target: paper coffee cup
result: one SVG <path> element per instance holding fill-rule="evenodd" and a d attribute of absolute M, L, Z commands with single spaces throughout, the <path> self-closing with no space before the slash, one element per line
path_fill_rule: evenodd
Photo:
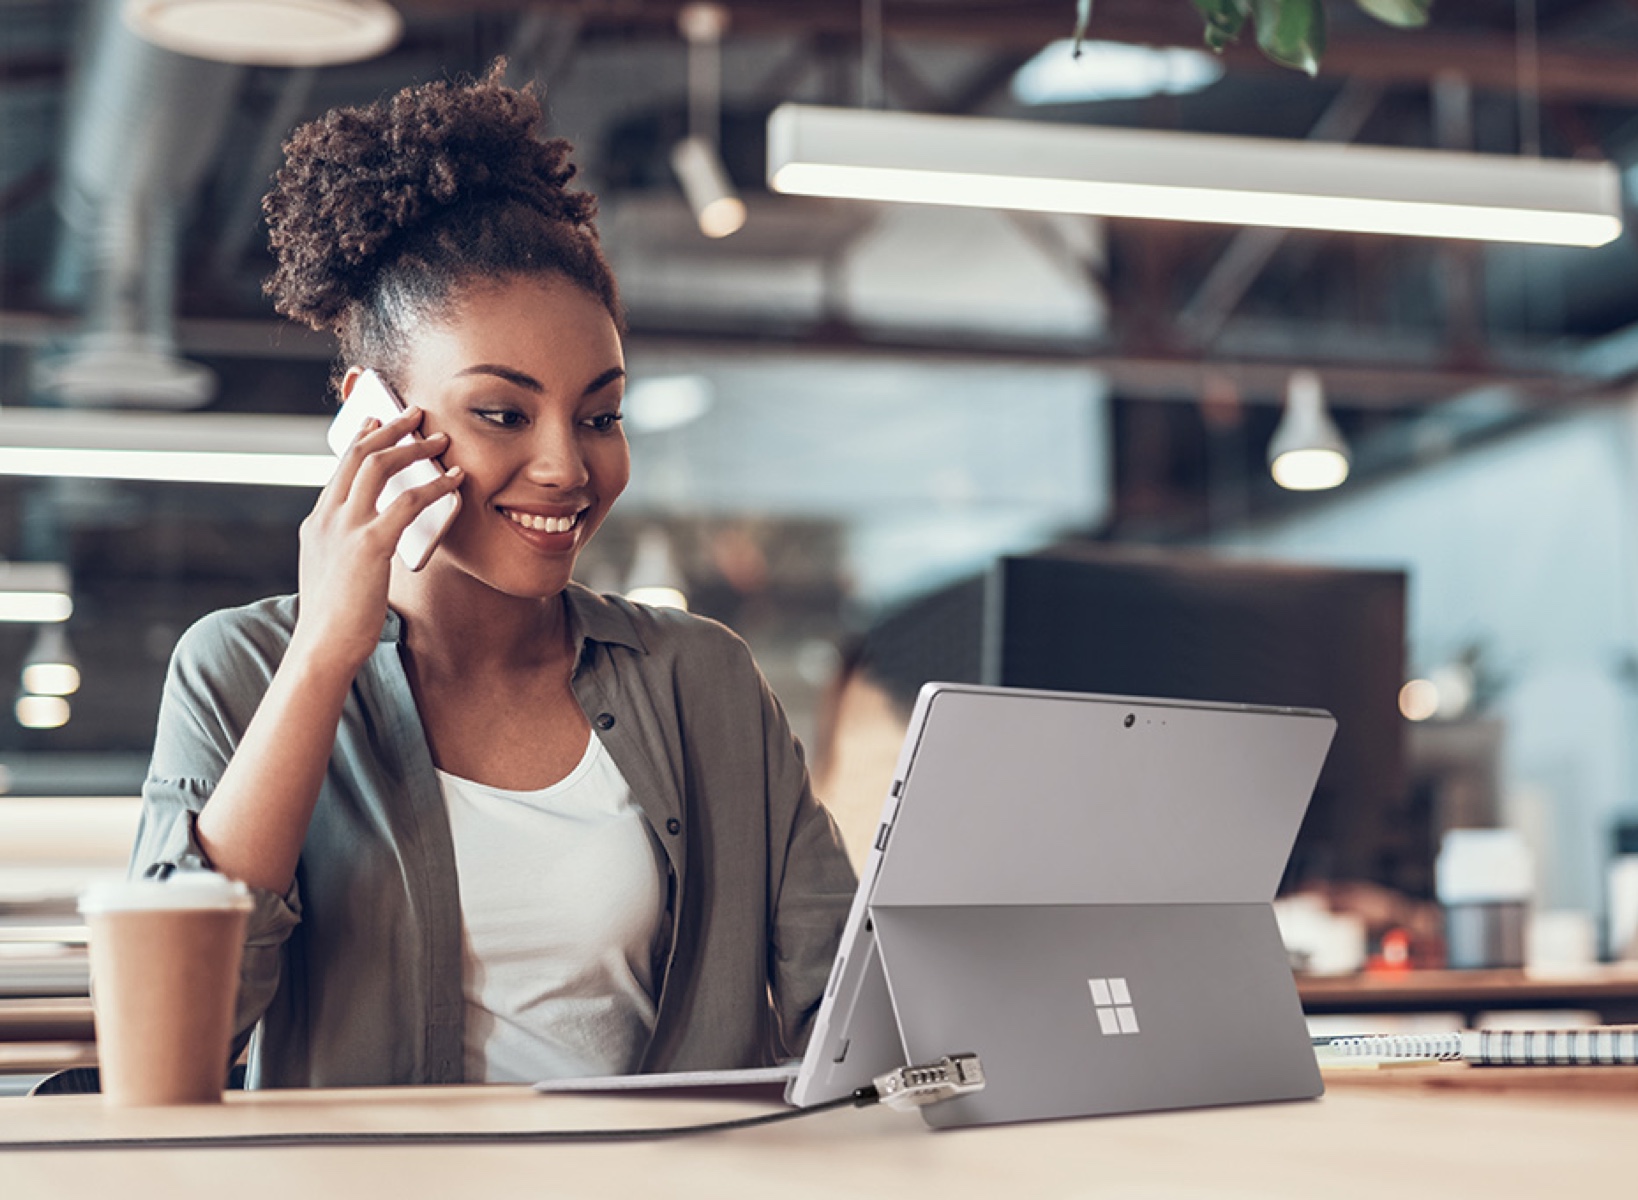
<path fill-rule="evenodd" d="M 244 885 L 207 872 L 183 872 L 165 881 L 142 880 L 94 885 L 81 896 L 80 908 L 89 929 L 92 993 L 102 1092 L 107 1103 L 121 1105 L 157 1105 L 219 1102 L 227 1077 L 245 928 L 253 901 Z"/>

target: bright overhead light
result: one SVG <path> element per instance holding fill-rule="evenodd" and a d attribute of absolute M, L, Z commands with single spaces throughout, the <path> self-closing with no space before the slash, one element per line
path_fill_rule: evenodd
<path fill-rule="evenodd" d="M 68 696 L 78 691 L 81 681 L 77 659 L 61 624 L 50 624 L 41 628 L 25 660 L 21 673 L 21 683 L 25 692 L 40 695 Z"/>
<path fill-rule="evenodd" d="M 281 486 L 322 487 L 334 472 L 336 460 L 325 448 L 326 419 L 318 417 L 230 414 L 177 415 L 157 413 L 23 409 L 0 410 L 0 475 Z"/>
<path fill-rule="evenodd" d="M 66 621 L 73 613 L 69 573 L 62 563 L 20 562 L 0 562 L 0 621 L 7 622 L 45 624 Z"/>
<path fill-rule="evenodd" d="M 671 157 L 672 166 L 702 234 L 713 239 L 727 237 L 743 227 L 747 218 L 747 207 L 734 189 L 715 144 L 701 137 L 689 136 L 674 145 Z"/>
<path fill-rule="evenodd" d="M 135 34 L 170 51 L 214 61 L 274 67 L 321 66 L 359 61 L 381 55 L 399 41 L 404 23 L 398 13 L 386 0 L 124 0 L 123 17 Z"/>
<path fill-rule="evenodd" d="M 1176 47 L 1162 48 L 1111 42 L 1081 42 L 1078 54 L 1073 39 L 1062 39 L 1049 44 L 1015 73 L 1010 89 L 1018 103 L 1035 106 L 1194 93 L 1209 86 L 1225 74 L 1221 61 L 1206 51 Z"/>
<path fill-rule="evenodd" d="M 1328 412 L 1320 379 L 1313 371 L 1302 370 L 1293 373 L 1289 380 L 1284 412 L 1268 447 L 1268 457 L 1273 478 L 1280 486 L 1291 490 L 1312 491 L 1333 488 L 1345 481 L 1349 473 L 1350 459 L 1347 443 Z"/>
<path fill-rule="evenodd" d="M 774 191 L 842 198 L 1460 239 L 1598 246 L 1621 234 L 1619 176 L 1608 163 L 1192 134 L 787 104 L 775 109 L 768 121 L 768 181 Z"/>
<path fill-rule="evenodd" d="M 624 594 L 629 600 L 655 607 L 674 608 L 687 611 L 688 605 L 684 580 L 669 538 L 662 529 L 650 525 L 639 532 Z"/>
<path fill-rule="evenodd" d="M 746 222 L 748 209 L 734 188 L 720 153 L 721 41 L 730 20 L 728 9 L 720 3 L 687 3 L 678 12 L 678 26 L 688 46 L 687 80 L 689 133 L 672 148 L 671 164 L 704 236 L 717 239 L 736 233 Z"/>
<path fill-rule="evenodd" d="M 625 425 L 632 433 L 658 433 L 678 428 L 701 418 L 713 404 L 713 390 L 709 380 L 701 375 L 667 375 L 638 379 L 626 393 L 622 405 Z"/>
<path fill-rule="evenodd" d="M 61 696 L 24 694 L 16 699 L 14 711 L 17 722 L 25 728 L 36 729 L 58 729 L 67 723 L 71 715 L 71 707 L 68 700 Z"/>
<path fill-rule="evenodd" d="M 1438 687 L 1430 680 L 1418 678 L 1406 682 L 1399 691 L 1398 704 L 1400 712 L 1406 719 L 1417 722 L 1429 720 L 1438 713 Z"/>

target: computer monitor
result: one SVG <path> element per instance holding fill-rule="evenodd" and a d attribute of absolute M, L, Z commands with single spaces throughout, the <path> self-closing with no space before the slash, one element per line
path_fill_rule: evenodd
<path fill-rule="evenodd" d="M 1290 860 L 1284 887 L 1316 879 L 1371 880 L 1416 896 L 1431 896 L 1435 830 L 1411 811 L 1398 692 L 1404 682 L 1405 573 L 1228 559 L 1196 552 L 1134 552 L 1087 544 L 1003 558 L 986 573 L 923 598 L 882 622 L 867 638 L 863 669 L 905 701 L 929 678 L 1019 687 L 1326 709 L 1338 719 L 1337 735 Z"/>

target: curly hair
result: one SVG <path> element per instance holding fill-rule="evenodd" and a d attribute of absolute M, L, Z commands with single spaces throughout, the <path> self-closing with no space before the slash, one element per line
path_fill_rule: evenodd
<path fill-rule="evenodd" d="M 417 321 L 443 312 L 466 286 L 510 277 L 556 273 L 600 300 L 618 325 L 623 323 L 617 288 L 593 226 L 597 201 L 591 193 L 566 189 L 575 172 L 568 140 L 537 137 L 543 111 L 531 88 L 514 89 L 503 83 L 504 60 L 497 60 L 482 79 L 466 83 L 434 82 L 411 87 L 365 108 L 339 108 L 297 129 L 284 145 L 285 161 L 263 203 L 277 266 L 264 285 L 281 314 L 338 335 L 344 360 L 390 371 L 406 349 L 409 331 Z"/>

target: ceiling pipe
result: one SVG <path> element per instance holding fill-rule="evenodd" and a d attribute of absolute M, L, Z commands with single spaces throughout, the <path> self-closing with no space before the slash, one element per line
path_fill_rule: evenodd
<path fill-rule="evenodd" d="M 244 68 L 178 55 L 141 40 L 124 25 L 117 0 L 93 0 L 86 12 L 69 98 L 62 169 L 57 199 L 63 227 L 49 285 L 55 300 L 80 308 L 81 328 L 65 342 L 36 359 L 34 384 L 38 393 L 63 405 L 196 408 L 210 400 L 216 383 L 210 370 L 178 355 L 174 332 L 180 233 L 201 183 L 214 160 L 236 100 Z"/>

